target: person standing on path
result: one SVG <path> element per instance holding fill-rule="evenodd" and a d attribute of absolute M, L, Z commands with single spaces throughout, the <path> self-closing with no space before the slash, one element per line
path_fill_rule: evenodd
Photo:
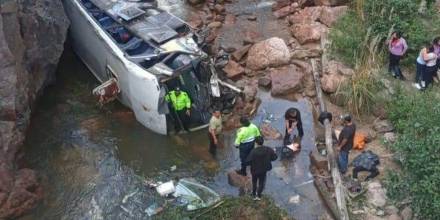
<path fill-rule="evenodd" d="M 271 162 L 276 160 L 277 156 L 273 149 L 267 146 L 263 146 L 264 140 L 262 136 L 256 137 L 256 147 L 252 150 L 248 156 L 246 161 L 250 166 L 252 178 L 252 195 L 256 201 L 261 200 L 262 193 L 264 189 L 266 180 L 266 176 L 267 172 L 271 170 L 272 168 Z"/>
<path fill-rule="evenodd" d="M 425 71 L 426 71 L 426 63 L 425 58 L 427 54 L 427 51 L 430 46 L 430 44 L 426 44 L 425 47 L 422 48 L 416 60 L 416 74 L 414 86 L 418 89 L 420 90 L 422 88 L 421 84 L 423 80 L 423 76 Z"/>
<path fill-rule="evenodd" d="M 341 117 L 343 125 L 344 126 L 339 136 L 339 137 L 337 148 L 338 152 L 339 150 L 338 162 L 338 166 L 340 171 L 343 175 L 346 173 L 348 165 L 348 159 L 349 151 L 353 148 L 355 132 L 356 132 L 356 126 L 352 121 L 352 120 L 351 116 L 347 114 L 342 116 Z"/>
<path fill-rule="evenodd" d="M 436 65 L 437 60 L 437 56 L 434 52 L 434 47 L 432 46 L 430 46 L 427 51 L 427 53 L 425 57 L 426 65 L 426 66 L 422 79 L 422 88 L 425 89 L 433 82 L 433 78 L 437 76 L 437 63 Z"/>
<path fill-rule="evenodd" d="M 212 114 L 212 116 L 209 122 L 209 130 L 208 134 L 209 140 L 209 151 L 215 158 L 216 154 L 216 150 L 218 145 L 218 138 L 222 131 L 222 121 L 221 114 L 220 110 L 214 110 Z"/>
<path fill-rule="evenodd" d="M 246 176 L 246 169 L 247 165 L 246 160 L 249 154 L 254 148 L 255 142 L 255 138 L 261 136 L 261 134 L 257 126 L 250 122 L 248 118 L 246 117 L 241 117 L 240 119 L 240 123 L 242 127 L 238 129 L 234 145 L 239 149 L 240 158 L 241 162 L 241 168 L 240 170 L 236 170 L 237 174 L 244 176 Z"/>
<path fill-rule="evenodd" d="M 389 52 L 389 67 L 388 71 L 394 76 L 392 77 L 398 78 L 404 81 L 404 77 L 400 69 L 399 64 L 401 59 L 406 52 L 408 48 L 406 41 L 402 36 L 402 34 L 398 31 L 394 31 L 392 34 L 388 44 Z"/>

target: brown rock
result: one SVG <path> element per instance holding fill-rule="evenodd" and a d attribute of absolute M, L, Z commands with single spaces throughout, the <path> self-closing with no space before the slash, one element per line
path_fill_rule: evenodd
<path fill-rule="evenodd" d="M 313 0 L 314 4 L 318 6 L 335 6 L 347 4 L 350 1 L 346 0 Z"/>
<path fill-rule="evenodd" d="M 264 69 L 268 67 L 275 67 L 283 65 L 289 63 L 290 57 L 290 53 L 288 48 L 284 41 L 280 38 L 275 37 L 260 42 L 254 45 L 249 49 L 248 54 L 246 65 L 249 68 L 253 70 L 259 70 Z"/>
<path fill-rule="evenodd" d="M 222 23 L 218 21 L 214 21 L 216 22 L 211 22 L 210 25 L 209 23 L 207 27 L 211 29 L 218 28 L 220 28 L 222 25 Z"/>
<path fill-rule="evenodd" d="M 270 74 L 272 83 L 271 94 L 274 96 L 281 96 L 290 94 L 295 92 L 299 92 L 301 90 L 304 76 L 304 72 L 294 65 L 290 65 L 270 70 Z"/>
<path fill-rule="evenodd" d="M 227 175 L 228 175 L 228 182 L 231 186 L 238 187 L 243 189 L 250 190 L 252 186 L 251 179 L 249 176 L 242 176 L 238 174 L 234 171 L 230 171 Z"/>
<path fill-rule="evenodd" d="M 279 10 L 284 7 L 289 6 L 291 2 L 289 1 L 291 0 L 277 0 L 272 6 L 272 11 L 276 11 Z"/>
<path fill-rule="evenodd" d="M 258 79 L 258 85 L 265 88 L 270 88 L 271 86 L 271 78 L 268 76 L 264 76 Z"/>
<path fill-rule="evenodd" d="M 257 94 L 258 88 L 257 89 L 257 84 L 253 83 L 249 83 L 244 87 L 243 92 L 245 98 L 245 102 L 253 102 L 255 99 Z"/>
<path fill-rule="evenodd" d="M 308 58 L 319 57 L 321 55 L 322 51 L 322 50 L 313 50 L 296 49 L 291 52 L 291 58 L 294 59 L 301 59 Z"/>
<path fill-rule="evenodd" d="M 279 19 L 280 18 L 287 17 L 285 16 L 289 15 L 292 11 L 290 6 L 286 6 L 278 10 L 273 13 L 274 16 Z"/>
<path fill-rule="evenodd" d="M 387 220 L 402 220 L 402 219 L 399 215 L 395 214 L 391 214 L 393 215 L 388 216 Z"/>
<path fill-rule="evenodd" d="M 345 79 L 342 75 L 338 74 L 331 74 L 333 75 L 324 74 L 321 79 L 321 87 L 324 92 L 329 93 L 335 93 L 339 87 L 345 80 Z"/>
<path fill-rule="evenodd" d="M 225 16 L 220 14 L 219 14 L 215 16 L 214 21 L 220 22 L 224 22 L 225 20 Z"/>
<path fill-rule="evenodd" d="M 228 64 L 223 68 L 223 71 L 228 75 L 226 75 L 228 78 L 235 79 L 239 77 L 243 74 L 244 74 L 245 69 L 239 64 L 236 62 L 232 60 L 229 60 Z"/>
<path fill-rule="evenodd" d="M 259 33 L 255 31 L 245 31 L 244 35 L 243 42 L 245 45 L 248 44 L 252 44 L 257 43 L 259 38 L 261 37 L 260 33 Z"/>
<path fill-rule="evenodd" d="M 195 28 L 199 28 L 203 26 L 203 21 L 200 15 L 196 14 L 192 14 L 188 20 L 188 23 L 191 27 Z"/>
<path fill-rule="evenodd" d="M 310 63 L 308 62 L 303 61 L 299 60 L 291 60 L 291 63 L 301 68 L 301 71 L 308 75 L 312 76 L 312 67 Z"/>
<path fill-rule="evenodd" d="M 249 50 L 252 45 L 246 45 L 242 47 L 237 50 L 233 53 L 232 52 L 232 56 L 235 61 L 239 61 L 247 54 Z"/>
<path fill-rule="evenodd" d="M 411 220 L 413 217 L 413 213 L 411 207 L 408 206 L 402 210 L 400 214 L 401 215 L 403 220 Z"/>
<path fill-rule="evenodd" d="M 257 16 L 253 15 L 249 15 L 247 18 L 248 20 L 253 21 L 257 20 Z"/>
<path fill-rule="evenodd" d="M 192 5 L 195 5 L 200 4 L 204 2 L 204 0 L 187 0 L 188 3 Z"/>
<path fill-rule="evenodd" d="M 327 62 L 326 68 L 325 66 L 324 69 L 324 73 L 329 75 L 338 74 L 345 76 L 350 76 L 354 74 L 354 70 L 348 67 L 342 63 L 337 61 L 332 60 L 332 61 Z"/>
<path fill-rule="evenodd" d="M 322 9 L 322 7 L 307 7 L 292 15 L 288 18 L 290 24 L 304 24 L 313 23 L 318 20 L 321 15 Z"/>
<path fill-rule="evenodd" d="M 228 14 L 225 16 L 224 25 L 232 25 L 236 23 L 236 16 L 232 14 Z"/>
<path fill-rule="evenodd" d="M 220 14 L 224 13 L 225 11 L 225 7 L 224 6 L 220 4 L 216 4 L 214 7 L 215 11 Z"/>
<path fill-rule="evenodd" d="M 332 26 L 338 19 L 339 18 L 347 12 L 348 8 L 348 6 L 340 6 L 336 7 L 323 7 L 321 13 L 320 18 L 319 16 L 319 21 L 324 24 L 328 27 Z"/>
<path fill-rule="evenodd" d="M 328 31 L 328 29 L 326 26 L 316 22 L 315 23 L 309 24 L 296 24 L 292 26 L 291 31 L 293 36 L 302 44 L 314 42 L 316 42 L 320 40 L 322 35 Z"/>
<path fill-rule="evenodd" d="M 261 132 L 263 137 L 267 140 L 277 140 L 282 138 L 282 136 L 280 132 L 277 129 L 273 127 L 268 123 L 264 123 L 260 126 L 260 130 Z"/>

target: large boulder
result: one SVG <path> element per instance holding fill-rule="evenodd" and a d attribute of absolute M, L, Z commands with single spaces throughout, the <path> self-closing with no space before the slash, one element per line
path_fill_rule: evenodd
<path fill-rule="evenodd" d="M 246 64 L 247 68 L 254 70 L 259 70 L 264 69 L 268 67 L 275 67 L 283 65 L 288 64 L 290 60 L 290 54 L 289 49 L 286 44 L 281 38 L 274 37 L 269 39 L 262 41 L 254 45 L 249 49 Z"/>
<path fill-rule="evenodd" d="M 346 78 L 339 74 L 324 74 L 321 78 L 321 87 L 324 92 L 329 93 L 335 93 L 341 85 L 345 80 Z"/>
<path fill-rule="evenodd" d="M 332 26 L 339 18 L 347 12 L 348 8 L 348 6 L 340 6 L 336 7 L 323 7 L 321 13 L 319 17 L 319 21 L 324 24 L 328 27 Z"/>
<path fill-rule="evenodd" d="M 295 92 L 299 92 L 302 88 L 304 73 L 300 68 L 294 65 L 290 65 L 282 67 L 273 69 L 270 70 L 271 81 L 272 83 L 271 94 L 274 96 L 281 96 L 290 94 Z"/>
<path fill-rule="evenodd" d="M 321 36 L 322 36 L 328 32 L 328 28 L 324 25 L 320 23 L 316 22 L 312 23 L 296 24 L 292 25 L 291 32 L 294 37 L 302 44 L 309 43 L 318 42 L 321 40 Z"/>
<path fill-rule="evenodd" d="M 63 51 L 69 22 L 65 15 L 61 1 L 43 0 L 23 0 L 21 1 L 0 1 L 0 127 L 0 219 L 9 219 L 18 217 L 33 208 L 41 197 L 41 193 L 37 193 L 38 187 L 36 175 L 28 169 L 23 169 L 17 164 L 16 159 L 19 150 L 19 146 L 23 144 L 25 133 L 29 124 L 32 107 L 44 88 L 55 80 L 55 71 L 60 57 Z"/>
<path fill-rule="evenodd" d="M 367 203 L 377 208 L 384 208 L 386 204 L 387 197 L 386 196 L 386 191 L 379 182 L 375 181 L 368 184 L 367 195 Z"/>

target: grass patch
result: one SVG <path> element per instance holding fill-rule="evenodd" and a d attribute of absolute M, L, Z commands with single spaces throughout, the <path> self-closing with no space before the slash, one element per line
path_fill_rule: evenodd
<path fill-rule="evenodd" d="M 255 220 L 253 219 L 275 220 L 290 219 L 285 211 L 276 206 L 274 202 L 270 199 L 265 197 L 260 202 L 253 201 L 251 197 L 247 196 L 240 197 L 227 197 L 223 198 L 223 203 L 219 206 L 202 215 L 199 215 L 205 210 L 199 210 L 196 212 L 186 212 L 183 207 L 175 207 L 167 209 L 161 214 L 157 215 L 154 219 L 160 220 L 179 219 L 196 219 L 201 220 L 224 219 L 244 219 Z"/>
<path fill-rule="evenodd" d="M 387 187 L 389 196 L 399 202 L 406 197 L 411 199 L 411 205 L 414 211 L 419 215 L 419 219 L 437 219 L 440 215 L 440 149 L 438 144 L 440 143 L 440 98 L 438 94 L 438 89 L 432 89 L 423 93 L 410 93 L 403 91 L 398 91 L 397 94 L 389 104 L 388 111 L 390 119 L 395 126 L 398 133 L 398 138 L 396 142 L 390 146 L 399 157 L 399 161 L 402 168 L 402 174 L 389 174 L 387 178 Z"/>

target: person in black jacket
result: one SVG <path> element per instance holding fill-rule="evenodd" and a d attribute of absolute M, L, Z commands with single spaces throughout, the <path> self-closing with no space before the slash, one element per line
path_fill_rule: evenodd
<path fill-rule="evenodd" d="M 252 182 L 252 186 L 253 190 L 252 193 L 254 200 L 258 201 L 261 200 L 261 195 L 263 190 L 265 186 L 266 178 L 266 173 L 272 169 L 271 162 L 276 160 L 277 156 L 273 149 L 269 147 L 263 146 L 264 142 L 264 138 L 260 136 L 256 138 L 256 146 L 251 152 L 247 158 L 247 163 L 251 166 Z M 258 183 L 258 191 L 257 188 L 257 181 Z"/>
<path fill-rule="evenodd" d="M 297 131 L 298 138 L 303 138 L 304 134 L 300 112 L 298 109 L 294 108 L 289 108 L 285 113 L 285 129 L 284 144 L 288 144 L 287 142 L 292 141 L 288 139 L 290 138 L 292 133 L 294 133 L 296 129 Z"/>

